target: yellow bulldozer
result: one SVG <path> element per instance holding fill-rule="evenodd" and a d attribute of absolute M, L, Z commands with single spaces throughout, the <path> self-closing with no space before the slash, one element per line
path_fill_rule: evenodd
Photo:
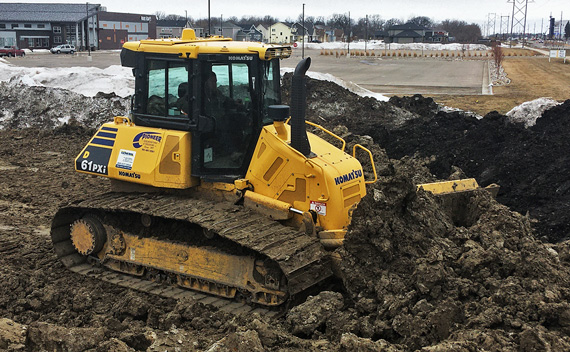
<path fill-rule="evenodd" d="M 74 161 L 77 172 L 111 178 L 112 191 L 59 209 L 52 222 L 51 235 L 56 253 L 67 267 L 81 274 L 98 276 L 112 282 L 151 292 L 200 292 L 224 301 L 241 302 L 254 307 L 280 306 L 302 292 L 329 279 L 333 275 L 330 252 L 341 245 L 351 219 L 352 211 L 366 194 L 365 185 L 377 179 L 365 180 L 362 166 L 354 154 L 361 148 L 368 157 L 365 161 L 374 165 L 371 152 L 357 144 L 350 154 L 313 134 L 307 132 L 305 119 L 306 75 L 311 59 L 304 59 L 298 64 L 292 79 L 291 106 L 281 105 L 280 60 L 292 56 L 290 46 L 235 41 L 221 37 L 197 38 L 193 30 L 186 28 L 180 38 L 127 42 L 121 53 L 121 64 L 133 69 L 135 88 L 129 116 L 119 116 L 101 126 Z M 473 184 L 458 181 L 462 190 L 476 188 Z M 311 124 L 339 140 L 343 140 L 320 126 Z M 454 192 L 456 182 L 446 188 Z"/>

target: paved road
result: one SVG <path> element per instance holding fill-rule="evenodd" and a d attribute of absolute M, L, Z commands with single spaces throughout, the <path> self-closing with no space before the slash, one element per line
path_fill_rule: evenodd
<path fill-rule="evenodd" d="M 350 81 L 372 91 L 387 94 L 488 94 L 488 71 L 486 60 L 477 59 L 467 60 L 436 58 L 395 58 L 337 57 L 320 55 L 320 51 L 305 49 L 305 56 L 310 56 L 312 60 L 311 71 L 329 73 L 344 80 Z M 78 53 L 74 55 L 42 53 L 32 53 L 23 58 L 11 58 L 7 60 L 14 64 L 29 67 L 70 67 L 74 66 L 106 68 L 111 65 L 120 65 L 120 51 L 95 51 L 89 56 L 85 53 Z M 282 67 L 294 67 L 301 58 L 301 48 L 295 48 L 292 58 L 282 61 Z"/>

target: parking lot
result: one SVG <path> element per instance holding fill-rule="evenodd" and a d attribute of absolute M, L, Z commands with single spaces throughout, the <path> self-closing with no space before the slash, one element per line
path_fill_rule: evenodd
<path fill-rule="evenodd" d="M 374 92 L 388 94 L 464 94 L 475 95 L 488 93 L 488 69 L 486 60 L 476 59 L 465 60 L 457 58 L 417 58 L 345 57 L 340 57 L 320 55 L 320 51 L 305 49 L 305 56 L 312 58 L 311 71 L 329 73 L 346 81 L 350 81 Z M 77 53 L 73 55 L 65 54 L 52 54 L 46 51 L 29 53 L 25 58 L 11 58 L 7 60 L 16 65 L 28 67 L 73 67 L 71 66 L 105 68 L 112 65 L 120 65 L 120 51 L 93 51 L 90 55 L 86 52 Z M 301 57 L 301 48 L 296 48 L 293 52 L 293 57 L 282 61 L 282 67 L 295 67 Z"/>
<path fill-rule="evenodd" d="M 374 92 L 389 94 L 469 94 L 474 95 L 488 93 L 488 74 L 487 61 L 479 59 L 439 58 L 361 57 L 357 56 L 348 58 L 344 56 L 338 57 L 321 55 L 319 50 L 305 50 L 305 56 L 311 56 L 312 62 L 310 70 L 331 74 L 344 80 L 350 81 Z M 284 60 L 282 67 L 294 67 L 301 58 L 301 50 L 298 48 L 294 50 L 293 60 Z"/>

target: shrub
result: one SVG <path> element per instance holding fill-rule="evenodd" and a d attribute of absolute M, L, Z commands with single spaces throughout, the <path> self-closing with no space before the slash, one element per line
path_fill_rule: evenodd
<path fill-rule="evenodd" d="M 504 56 L 504 53 L 502 49 L 499 45 L 494 45 L 492 48 L 492 50 L 493 58 L 497 68 L 497 70 L 501 67 Z"/>

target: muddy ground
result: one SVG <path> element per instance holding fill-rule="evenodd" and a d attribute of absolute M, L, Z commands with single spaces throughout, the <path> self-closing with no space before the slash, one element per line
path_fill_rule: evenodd
<path fill-rule="evenodd" d="M 505 351 L 570 350 L 570 246 L 567 242 L 545 243 L 540 239 L 558 240 L 566 237 L 568 223 L 562 212 L 550 217 L 568 195 L 564 170 L 569 102 L 549 110 L 529 129 L 511 124 L 501 115 L 491 114 L 481 121 L 459 113 L 442 113 L 432 102 L 421 97 L 398 99 L 385 103 L 358 97 L 328 82 L 309 81 L 309 117 L 343 135 L 349 144 L 362 143 L 373 151 L 380 180 L 370 188 L 355 213 L 344 247 L 339 250 L 345 259 L 342 265 L 344 289 L 317 294 L 276 320 L 253 315 L 232 315 L 192 301 L 176 301 L 125 289 L 68 272 L 53 254 L 49 237 L 50 219 L 61 204 L 109 190 L 106 180 L 73 173 L 73 159 L 92 135 L 91 127 L 109 119 L 109 115 L 126 106 L 126 101 L 110 96 L 86 98 L 66 91 L 12 86 L 0 83 L 3 104 L 0 108 L 0 259 L 0 350 L 55 351 L 355 351 Z M 456 165 L 483 184 L 496 181 L 503 187 L 498 202 L 483 191 L 464 196 L 459 207 L 452 207 L 449 201 L 415 189 L 415 184 L 461 174 Z M 62 98 L 79 119 L 62 125 L 53 121 L 67 118 L 56 109 Z M 88 104 L 99 104 L 101 113 L 83 114 Z M 526 195 L 538 197 L 512 211 Z M 538 160 L 546 149 L 550 162 Z M 549 189 L 539 188 L 549 181 Z M 34 102 L 17 98 L 23 95 Z"/>

